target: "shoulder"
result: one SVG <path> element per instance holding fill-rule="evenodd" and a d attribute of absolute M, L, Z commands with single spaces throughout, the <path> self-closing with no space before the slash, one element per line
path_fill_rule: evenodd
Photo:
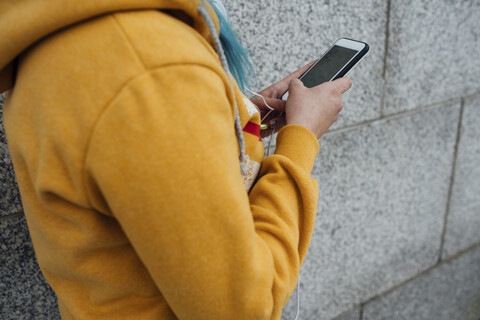
<path fill-rule="evenodd" d="M 197 65 L 207 67 L 226 80 L 226 76 L 216 53 L 206 39 L 187 23 L 162 11 L 154 10 L 137 10 L 133 11 L 118 12 L 87 20 L 62 30 L 44 39 L 31 48 L 24 57 L 24 61 L 48 71 L 44 72 L 53 82 L 63 83 L 67 80 L 71 85 L 79 86 L 86 89 L 90 86 L 108 88 L 115 92 L 128 81 L 149 69 L 157 69 L 165 66 L 180 65 Z"/>
<path fill-rule="evenodd" d="M 187 23 L 167 13 L 155 10 L 139 10 L 114 13 L 90 19 L 64 29 L 42 40 L 34 46 L 24 55 L 18 80 L 34 84 L 36 92 L 45 97 L 54 97 L 63 104 L 58 109 L 58 113 L 64 117 L 66 112 L 91 124 L 108 104 L 115 99 L 122 90 L 144 75 L 157 71 L 170 74 L 170 79 L 174 78 L 172 73 L 181 71 L 182 79 L 189 77 L 185 85 L 194 86 L 199 85 L 198 81 L 191 81 L 191 76 L 200 68 L 209 70 L 209 79 L 222 84 L 224 93 L 229 84 L 228 78 L 222 67 L 217 55 L 206 39 Z M 41 74 L 44 81 L 38 82 L 37 74 Z"/>
<path fill-rule="evenodd" d="M 180 19 L 172 14 L 156 10 L 120 12 L 112 15 L 119 27 L 138 56 L 141 61 L 147 69 L 156 68 L 166 65 L 191 64 L 195 64 L 207 66 L 215 69 L 221 67 L 216 53 L 209 43 L 188 23 L 187 19 Z"/>

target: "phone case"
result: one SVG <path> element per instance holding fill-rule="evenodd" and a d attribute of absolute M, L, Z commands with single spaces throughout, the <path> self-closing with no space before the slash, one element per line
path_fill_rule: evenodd
<path fill-rule="evenodd" d="M 369 46 L 367 43 L 356 40 L 345 38 L 346 39 L 358 42 L 364 43 L 365 47 L 341 70 L 331 81 L 335 80 L 344 76 L 352 69 L 354 65 L 360 61 L 366 54 L 369 50 Z"/>

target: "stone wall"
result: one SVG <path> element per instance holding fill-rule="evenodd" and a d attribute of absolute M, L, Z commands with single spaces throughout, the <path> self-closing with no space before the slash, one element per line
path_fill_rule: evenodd
<path fill-rule="evenodd" d="M 251 88 L 258 91 L 319 56 L 338 38 L 347 37 L 370 43 L 370 54 L 349 74 L 355 86 L 345 95 L 345 106 L 338 121 L 320 140 L 321 149 L 313 173 L 320 185 L 320 197 L 314 236 L 300 278 L 300 319 L 335 319 L 339 320 L 394 319 L 478 320 L 480 316 L 480 83 L 480 2 L 476 0 L 465 1 L 441 0 L 391 0 L 351 1 L 275 0 L 243 1 L 225 0 L 232 24 L 246 47 L 252 51 L 258 81 Z M 0 125 L 0 319 L 59 319 L 55 297 L 38 270 L 26 226 L 3 131 Z M 296 291 L 285 309 L 283 319 L 295 319 L 296 307 Z"/>
<path fill-rule="evenodd" d="M 36 260 L 24 216 L 20 197 L 16 182 L 3 128 L 3 122 L 0 120 L 0 320 L 24 320 L 37 319 L 41 320 L 60 319 L 55 295 L 41 273 Z M 0 95 L 0 119 L 3 118 L 3 108 L 4 95 Z"/>
<path fill-rule="evenodd" d="M 320 185 L 320 196 L 315 231 L 306 261 L 301 271 L 300 286 L 300 319 L 394 319 L 479 320 L 480 313 L 480 80 L 480 1 L 418 0 L 401 1 L 393 0 L 350 1 L 346 0 L 238 1 L 224 1 L 232 23 L 246 47 L 254 54 L 252 58 L 258 78 L 252 89 L 260 90 L 322 54 L 337 38 L 346 37 L 364 41 L 370 44 L 370 54 L 349 74 L 354 86 L 345 96 L 345 106 L 338 121 L 320 140 L 321 150 L 312 173 Z M 295 319 L 297 305 L 295 292 L 284 311 L 283 319 Z"/>

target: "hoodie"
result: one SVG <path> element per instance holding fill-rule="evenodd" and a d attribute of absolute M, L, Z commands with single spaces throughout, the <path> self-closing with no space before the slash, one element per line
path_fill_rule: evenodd
<path fill-rule="evenodd" d="M 310 241 L 317 207 L 318 187 L 311 173 L 319 142 L 308 129 L 295 125 L 287 125 L 278 133 L 276 153 L 264 159 L 263 145 L 259 135 L 260 116 L 256 108 L 241 93 L 231 77 L 218 44 L 218 21 L 212 8 L 195 0 L 42 0 L 0 1 L 0 28 L 4 33 L 0 40 L 0 92 L 7 91 L 4 109 L 4 125 L 28 226 L 40 268 L 56 294 L 62 319 L 280 319 L 282 310 L 293 290 Z M 239 169 L 239 158 L 245 170 Z"/>

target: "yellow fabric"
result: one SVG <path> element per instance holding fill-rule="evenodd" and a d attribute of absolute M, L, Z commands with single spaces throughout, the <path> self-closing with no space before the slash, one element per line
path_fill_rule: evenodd
<path fill-rule="evenodd" d="M 247 159 L 262 166 L 253 186 L 247 193 L 239 165 L 239 151 L 234 126 L 234 98 L 238 104 L 243 129 L 249 121 L 259 125 L 259 114 L 246 106 L 238 88 L 233 92 L 202 21 L 196 12 L 196 1 L 118 1 L 57 1 L 2 1 L 0 8 L 0 29 L 4 30 L 5 17 L 21 25 L 24 35 L 12 25 L 8 34 L 0 38 L 1 69 L 15 72 L 2 72 L 1 83 L 10 88 L 4 108 L 4 124 L 29 229 L 41 270 L 56 293 L 62 319 L 280 319 L 282 309 L 292 292 L 309 244 L 316 213 L 318 191 L 316 181 L 310 176 L 319 143 L 311 132 L 300 126 L 288 125 L 279 132 L 276 153 L 263 160 L 263 143 L 253 134 L 244 131 Z M 182 9 L 190 18 L 180 20 L 168 11 L 152 9 Z"/>

